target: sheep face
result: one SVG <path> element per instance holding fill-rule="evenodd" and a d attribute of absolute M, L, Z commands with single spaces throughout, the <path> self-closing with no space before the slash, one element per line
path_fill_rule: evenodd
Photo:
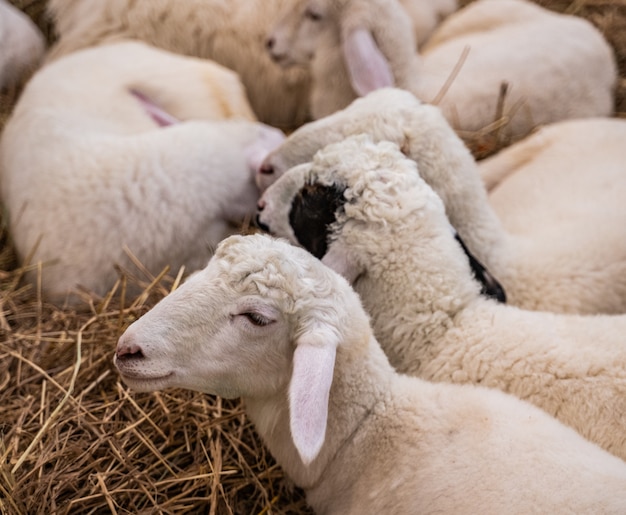
<path fill-rule="evenodd" d="M 289 67 L 295 65 L 308 65 L 312 60 L 322 38 L 331 38 L 333 24 L 332 20 L 333 14 L 332 3 L 327 0 L 301 0 L 293 3 L 271 31 L 266 41 L 266 47 L 272 59 L 283 67 Z"/>
<path fill-rule="evenodd" d="M 254 394 L 271 395 L 289 381 L 287 376 L 289 357 L 288 321 L 279 307 L 278 299 L 260 296 L 253 281 L 240 274 L 225 275 L 225 262 L 213 258 L 207 267 L 193 276 L 183 285 L 128 328 L 118 343 L 115 362 L 125 382 L 136 391 L 149 391 L 171 387 L 181 387 L 232 398 Z"/>
<path fill-rule="evenodd" d="M 297 165 L 311 161 L 315 152 L 331 143 L 338 142 L 349 136 L 363 133 L 370 134 L 375 141 L 384 140 L 393 141 L 404 147 L 411 119 L 422 104 L 416 97 L 407 91 L 395 88 L 382 88 L 354 101 L 346 108 L 322 119 L 308 123 L 289 135 L 279 147 L 268 154 L 259 168 L 256 180 L 261 191 L 265 190 L 289 169 Z"/>
<path fill-rule="evenodd" d="M 222 242 L 206 268 L 196 274 L 128 328 L 119 340 L 114 361 L 125 382 L 135 390 L 148 391 L 170 387 L 182 387 L 227 397 L 243 397 L 258 402 L 277 400 L 289 406 L 289 421 L 294 444 L 306 464 L 316 457 L 324 441 L 330 388 L 333 379 L 336 350 L 340 343 L 357 332 L 367 343 L 371 337 L 367 318 L 356 295 L 345 281 L 305 251 L 265 235 L 231 236 Z"/>

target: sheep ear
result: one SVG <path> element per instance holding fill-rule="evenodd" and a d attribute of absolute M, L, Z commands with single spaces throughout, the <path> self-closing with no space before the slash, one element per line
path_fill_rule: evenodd
<path fill-rule="evenodd" d="M 345 36 L 342 47 L 345 61 L 349 74 L 352 87 L 359 96 L 364 96 L 371 91 L 381 88 L 394 86 L 394 78 L 387 60 L 378 47 L 371 32 L 366 29 L 360 28 L 350 32 Z"/>
<path fill-rule="evenodd" d="M 341 275 L 352 285 L 360 274 L 361 270 L 358 266 L 343 249 L 338 242 L 333 242 L 325 255 L 321 259 L 322 263 Z"/>
<path fill-rule="evenodd" d="M 146 112 L 160 127 L 164 127 L 180 123 L 178 119 L 163 109 L 141 92 L 134 90 L 130 90 L 130 93 L 135 96 Z"/>
<path fill-rule="evenodd" d="M 325 440 L 328 411 L 329 394 L 333 378 L 336 352 L 336 346 L 328 342 L 320 343 L 318 339 L 313 337 L 309 333 L 304 335 L 298 340 L 293 359 L 293 369 L 289 392 L 290 420 L 290 428 L 294 443 L 304 464 L 308 465 L 317 457 Z"/>

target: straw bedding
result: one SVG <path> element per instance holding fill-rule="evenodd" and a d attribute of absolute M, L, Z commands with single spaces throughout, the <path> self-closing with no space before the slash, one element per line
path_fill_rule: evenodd
<path fill-rule="evenodd" d="M 127 325 L 179 284 L 182 271 L 164 271 L 159 277 L 135 277 L 120 270 L 120 281 L 104 300 L 87 296 L 81 309 L 59 309 L 42 302 L 35 288 L 24 287 L 20 280 L 24 270 L 18 267 L 0 214 L 0 513 L 10 515 L 57 514 L 197 514 L 275 514 L 310 513 L 301 492 L 289 484 L 247 420 L 241 403 L 183 390 L 171 390 L 148 394 L 131 393 L 122 383 L 111 362 L 116 341 Z M 626 5 L 620 0 L 537 0 L 544 6 L 585 16 L 598 26 L 615 47 L 621 74 L 616 103 L 617 116 L 626 117 Z M 15 0 L 11 2 L 25 10 L 51 39 L 53 31 L 44 13 L 44 0 Z M 487 131 L 476 135 L 474 151 L 479 155 L 498 146 L 497 137 Z M 8 115 L 18 92 L 0 93 L 0 128 Z M 141 284 L 144 292 L 138 298 L 128 298 L 125 286 L 130 282 Z"/>

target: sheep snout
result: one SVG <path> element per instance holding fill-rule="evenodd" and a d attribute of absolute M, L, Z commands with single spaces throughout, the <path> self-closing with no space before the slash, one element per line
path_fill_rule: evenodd
<path fill-rule="evenodd" d="M 285 139 L 285 134 L 280 130 L 263 124 L 259 124 L 259 132 L 256 138 L 245 149 L 248 165 L 255 176 L 262 167 L 266 157 L 281 144 Z"/>
<path fill-rule="evenodd" d="M 117 361 L 121 360 L 142 359 L 145 357 L 142 348 L 137 344 L 129 337 L 127 335 L 123 335 L 118 342 L 116 350 L 115 357 Z"/>

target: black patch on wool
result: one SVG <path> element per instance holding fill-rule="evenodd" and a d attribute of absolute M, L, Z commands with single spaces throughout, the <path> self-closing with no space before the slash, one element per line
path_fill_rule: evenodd
<path fill-rule="evenodd" d="M 305 185 L 295 196 L 292 202 L 289 217 L 289 222 L 296 238 L 300 244 L 320 260 L 326 253 L 328 248 L 331 224 L 336 221 L 337 212 L 346 202 L 344 197 L 345 187 L 334 184 L 330 186 L 315 183 Z"/>
<path fill-rule="evenodd" d="M 472 254 L 466 246 L 458 234 L 455 234 L 455 238 L 459 243 L 467 256 L 469 260 L 471 268 L 476 278 L 481 284 L 481 292 L 482 294 L 495 299 L 501 303 L 506 303 L 506 294 L 504 289 L 501 285 L 491 274 Z"/>

